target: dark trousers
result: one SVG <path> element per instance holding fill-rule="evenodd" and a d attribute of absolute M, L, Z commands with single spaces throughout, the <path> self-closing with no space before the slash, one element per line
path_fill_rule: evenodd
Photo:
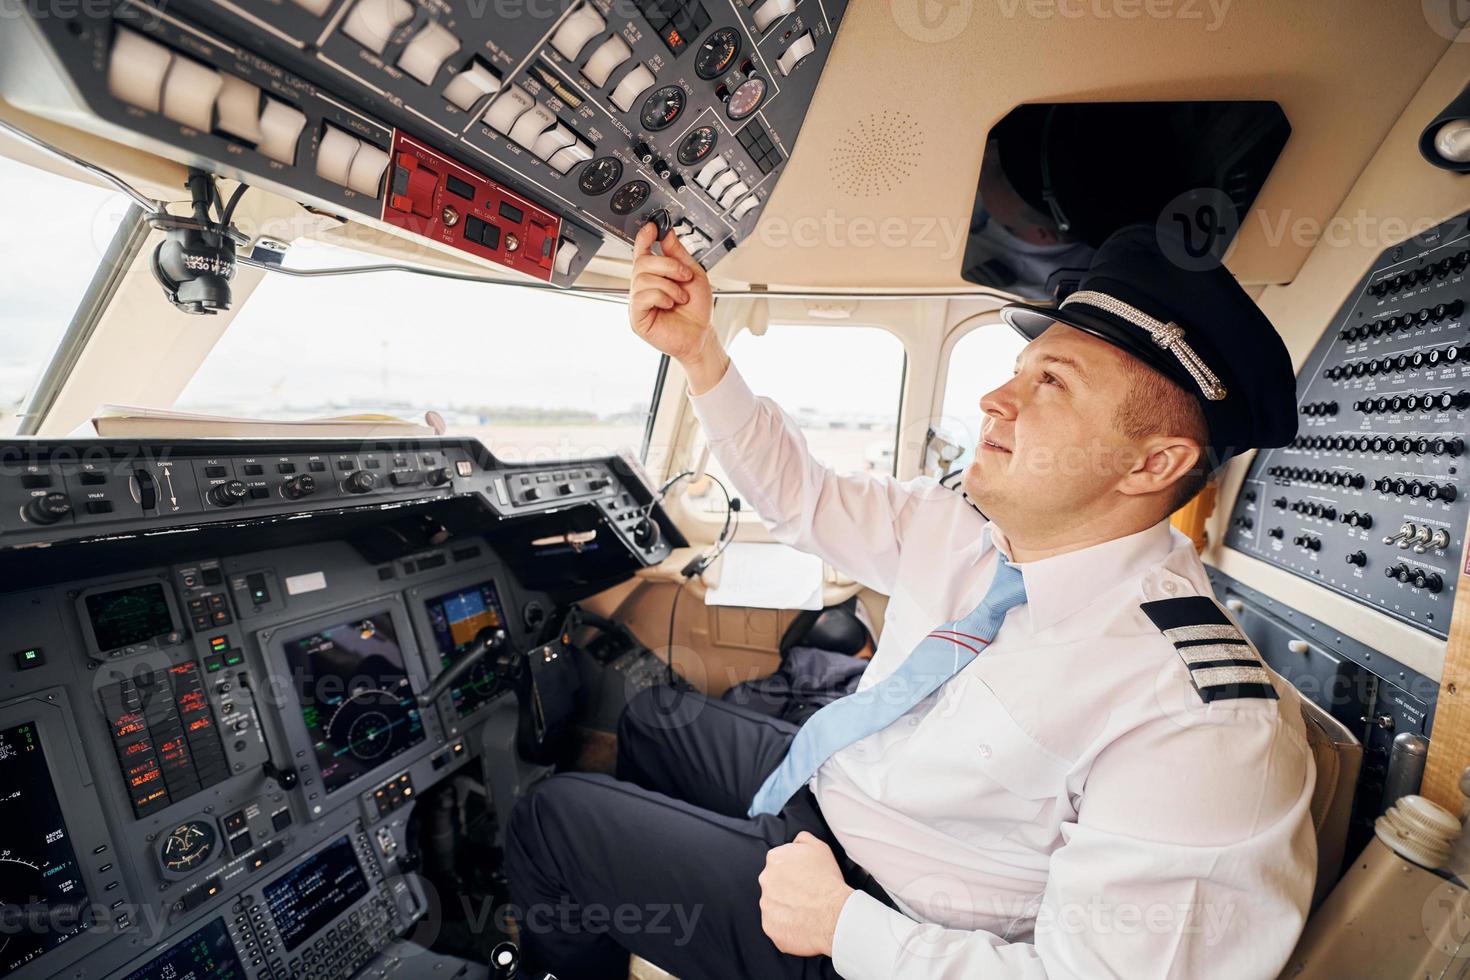
<path fill-rule="evenodd" d="M 810 791 L 803 788 L 780 813 L 750 819 L 744 815 L 757 789 L 784 756 L 797 726 L 698 695 L 657 688 L 641 692 L 628 705 L 619 724 L 617 779 L 591 774 L 559 774 L 533 788 L 514 808 L 507 828 L 506 869 L 521 930 L 523 962 L 567 980 L 625 980 L 631 951 L 685 980 L 730 980 L 837 977 L 828 957 L 799 958 L 779 952 L 761 930 L 758 880 L 767 852 L 807 830 L 832 847 L 847 883 L 890 902 L 880 887 L 844 854 L 824 820 Z"/>

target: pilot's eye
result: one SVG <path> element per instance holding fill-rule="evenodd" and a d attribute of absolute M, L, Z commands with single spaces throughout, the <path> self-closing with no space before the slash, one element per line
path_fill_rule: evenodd
<path fill-rule="evenodd" d="M 1064 387 L 1059 378 L 1050 372 L 1043 372 L 1042 376 L 1044 385 L 1045 384 L 1053 385 L 1060 388 Z"/>

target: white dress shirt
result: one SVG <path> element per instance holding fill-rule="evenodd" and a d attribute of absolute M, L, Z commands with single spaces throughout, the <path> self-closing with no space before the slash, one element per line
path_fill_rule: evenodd
<path fill-rule="evenodd" d="M 1047 977 L 1276 977 L 1303 929 L 1313 889 L 1317 851 L 1309 809 L 1315 773 L 1294 688 L 1271 673 L 1279 697 L 1202 701 L 1175 647 L 1138 607 L 1146 601 L 1211 593 L 1205 570 L 1189 541 L 1164 522 L 1142 532 L 1021 566 L 1028 602 L 1010 611 L 990 647 L 893 725 L 834 754 L 809 783 L 836 838 L 897 902 L 901 913 L 858 891 L 844 904 L 834 939 L 834 966 L 846 980 Z M 861 686 L 873 685 L 896 668 L 933 627 L 973 611 L 985 592 L 1007 540 L 960 495 L 925 478 L 905 483 L 881 475 L 836 475 L 811 457 L 797 425 L 768 399 L 756 399 L 733 366 L 715 388 L 691 399 L 717 459 L 778 540 L 812 553 L 890 598 L 879 644 Z"/>

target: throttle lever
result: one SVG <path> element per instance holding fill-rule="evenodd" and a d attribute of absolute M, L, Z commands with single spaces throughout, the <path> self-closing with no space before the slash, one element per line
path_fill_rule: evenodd
<path fill-rule="evenodd" d="M 427 708 L 435 704 L 450 688 L 490 654 L 497 653 L 505 646 L 507 635 L 503 629 L 488 626 L 477 635 L 476 644 L 453 664 L 438 675 L 425 691 L 416 697 L 416 703 L 421 708 Z"/>

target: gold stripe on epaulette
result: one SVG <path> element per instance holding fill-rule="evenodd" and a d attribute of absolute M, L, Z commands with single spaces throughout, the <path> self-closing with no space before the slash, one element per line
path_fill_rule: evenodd
<path fill-rule="evenodd" d="M 1174 643 L 1204 640 L 1245 640 L 1237 628 L 1227 624 L 1206 624 L 1179 627 L 1163 630 L 1164 635 Z"/>

